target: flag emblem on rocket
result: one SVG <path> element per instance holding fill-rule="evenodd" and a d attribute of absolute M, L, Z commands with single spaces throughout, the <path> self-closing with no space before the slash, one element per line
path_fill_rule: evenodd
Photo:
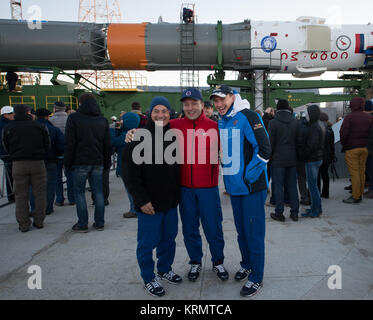
<path fill-rule="evenodd" d="M 364 48 L 365 43 L 364 34 L 357 34 L 355 35 L 356 39 L 355 53 L 365 53 Z"/>

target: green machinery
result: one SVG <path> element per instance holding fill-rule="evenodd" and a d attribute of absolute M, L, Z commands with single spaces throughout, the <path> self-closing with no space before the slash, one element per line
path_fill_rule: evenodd
<path fill-rule="evenodd" d="M 69 73 L 57 68 L 51 68 L 51 70 L 41 72 L 52 75 L 51 81 L 53 85 L 24 85 L 14 92 L 8 93 L 4 74 L 1 78 L 0 85 L 0 105 L 13 105 L 21 103 L 27 104 L 34 108 L 46 108 L 52 111 L 54 101 L 62 101 L 74 109 L 78 108 L 78 100 L 80 95 L 86 92 L 91 92 L 95 95 L 104 115 L 108 118 L 114 115 L 119 116 L 121 111 L 129 111 L 132 101 L 138 101 L 143 107 L 144 112 L 154 96 L 161 95 L 167 97 L 176 111 L 181 111 L 180 92 L 160 92 L 144 91 L 136 89 L 115 91 L 109 90 L 102 90 L 97 87 L 91 89 L 84 85 L 85 89 L 73 89 L 83 78 L 79 74 Z M 347 101 L 356 96 L 372 98 L 373 73 L 362 73 L 355 75 L 347 75 L 339 80 L 272 80 L 264 79 L 263 93 L 264 99 L 263 107 L 275 107 L 277 98 L 287 99 L 291 107 L 296 107 L 310 103 L 341 101 Z M 255 106 L 255 82 L 252 74 L 239 75 L 243 80 L 224 80 L 223 59 L 221 55 L 221 50 L 218 50 L 217 64 L 214 75 L 208 77 L 207 82 L 210 87 L 220 84 L 224 84 L 241 89 L 241 95 L 250 102 L 251 106 Z M 320 88 L 344 88 L 344 94 L 322 95 L 309 92 L 301 92 L 305 89 L 318 89 Z M 57 79 L 63 75 L 67 76 L 72 80 L 71 84 Z M 203 90 L 203 96 L 207 101 L 211 90 Z"/>
<path fill-rule="evenodd" d="M 365 73 L 356 78 L 347 78 L 339 80 L 264 80 L 264 107 L 272 106 L 276 105 L 275 100 L 280 98 L 287 99 L 292 107 L 296 107 L 310 103 L 341 101 L 349 100 L 354 96 L 370 97 L 373 80 L 372 73 Z M 87 88 L 85 89 L 73 89 L 71 85 L 63 84 L 59 84 L 57 78 L 58 74 L 69 75 L 60 69 L 60 73 L 54 72 L 56 77 L 52 78 L 53 85 L 24 85 L 20 91 L 16 91 L 11 93 L 7 92 L 6 85 L 0 92 L 0 105 L 13 105 L 19 103 L 24 103 L 29 105 L 34 108 L 47 108 L 51 110 L 55 101 L 62 101 L 69 105 L 75 110 L 78 105 L 78 99 L 81 94 L 91 90 Z M 161 95 L 166 96 L 174 107 L 176 111 L 180 111 L 180 92 L 156 92 L 136 90 L 114 91 L 102 91 L 97 87 L 93 92 L 96 96 L 103 113 L 107 117 L 114 115 L 118 116 L 121 111 L 129 111 L 132 101 L 139 101 L 145 110 L 154 96 Z M 219 84 L 226 84 L 236 88 L 241 88 L 241 94 L 244 98 L 248 99 L 251 105 L 254 106 L 254 91 L 255 89 L 254 80 L 224 80 L 216 75 L 208 77 L 207 83 L 211 86 Z M 316 89 L 314 88 L 344 88 L 346 95 L 320 95 L 310 92 L 297 92 L 292 90 Z M 203 93 L 205 99 L 208 99 L 210 91 L 206 89 Z M 76 83 L 78 77 L 74 77 L 70 75 Z"/>
<path fill-rule="evenodd" d="M 372 98 L 373 78 L 373 73 L 364 73 L 356 75 L 346 75 L 337 80 L 264 80 L 264 109 L 267 107 L 276 107 L 276 99 L 285 99 L 289 101 L 289 105 L 294 108 L 310 103 L 330 102 L 341 101 L 348 101 L 357 96 L 368 98 Z M 242 80 L 225 80 L 221 78 L 219 74 L 209 76 L 207 82 L 211 87 L 219 84 L 223 84 L 242 89 L 242 96 L 246 97 L 252 106 L 254 106 L 254 99 L 255 83 L 253 78 L 248 75 L 250 79 Z M 334 94 L 324 95 L 311 92 L 304 92 L 305 89 L 324 89 L 327 88 L 343 88 L 344 94 Z"/>

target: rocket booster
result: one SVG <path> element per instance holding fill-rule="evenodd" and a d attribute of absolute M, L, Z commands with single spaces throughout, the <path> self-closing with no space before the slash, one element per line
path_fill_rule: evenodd
<path fill-rule="evenodd" d="M 183 29 L 183 25 L 174 23 L 108 24 L 79 23 L 75 22 L 42 22 L 40 29 L 30 28 L 28 21 L 0 20 L 0 69 L 5 70 L 9 65 L 16 66 L 57 67 L 67 70 L 114 70 L 180 70 L 183 63 L 183 68 L 193 68 L 199 70 L 213 70 L 217 65 L 217 51 L 221 49 L 224 69 L 242 71 L 265 70 L 304 76 L 318 75 L 326 71 L 342 71 L 368 69 L 373 69 L 373 25 L 341 25 L 337 26 L 325 25 L 323 19 L 310 17 L 302 17 L 292 22 L 245 21 L 233 24 L 221 24 L 221 31 L 216 24 L 193 24 L 193 42 L 184 42 L 188 35 Z M 219 42 L 219 30 L 222 36 Z M 185 58 L 192 55 L 193 59 Z"/>

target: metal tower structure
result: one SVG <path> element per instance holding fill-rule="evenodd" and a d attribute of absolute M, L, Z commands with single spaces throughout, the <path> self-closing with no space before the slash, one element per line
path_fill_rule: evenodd
<path fill-rule="evenodd" d="M 22 9 L 22 5 L 21 0 L 17 1 L 13 0 L 10 0 L 11 15 L 11 19 L 22 20 L 23 20 Z"/>
<path fill-rule="evenodd" d="M 195 69 L 195 59 L 194 46 L 195 48 L 194 28 L 196 21 L 195 4 L 183 3 L 181 7 L 180 16 L 180 70 L 180 83 L 181 91 L 189 87 L 199 87 L 199 71 Z"/>
<path fill-rule="evenodd" d="M 143 87 L 147 86 L 147 78 L 137 72 L 123 71 L 93 71 L 89 72 L 83 71 L 85 72 L 78 72 L 85 78 L 94 83 L 103 90 L 122 90 L 135 89 L 140 86 Z M 122 23 L 122 17 L 120 7 L 119 0 L 79 0 L 79 22 L 108 23 Z M 82 79 L 80 83 L 84 83 Z M 85 83 L 88 86 L 89 84 Z"/>
<path fill-rule="evenodd" d="M 15 1 L 17 0 L 10 0 L 11 18 L 12 19 L 19 20 L 23 20 L 22 6 L 22 2 L 21 0 Z M 21 85 L 32 85 L 35 83 L 35 79 L 31 73 L 18 73 L 19 78 Z"/>
<path fill-rule="evenodd" d="M 79 21 L 82 22 L 110 23 L 121 23 L 122 19 L 120 8 L 119 0 L 79 0 Z"/>

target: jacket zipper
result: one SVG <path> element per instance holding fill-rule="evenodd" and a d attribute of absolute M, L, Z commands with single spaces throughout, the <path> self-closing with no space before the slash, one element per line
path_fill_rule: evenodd
<path fill-rule="evenodd" d="M 193 122 L 193 132 L 191 154 L 191 162 L 192 162 L 194 151 L 194 145 L 195 133 L 195 129 L 196 125 L 195 124 L 195 119 Z M 191 186 L 193 189 L 193 163 L 191 163 Z"/>

